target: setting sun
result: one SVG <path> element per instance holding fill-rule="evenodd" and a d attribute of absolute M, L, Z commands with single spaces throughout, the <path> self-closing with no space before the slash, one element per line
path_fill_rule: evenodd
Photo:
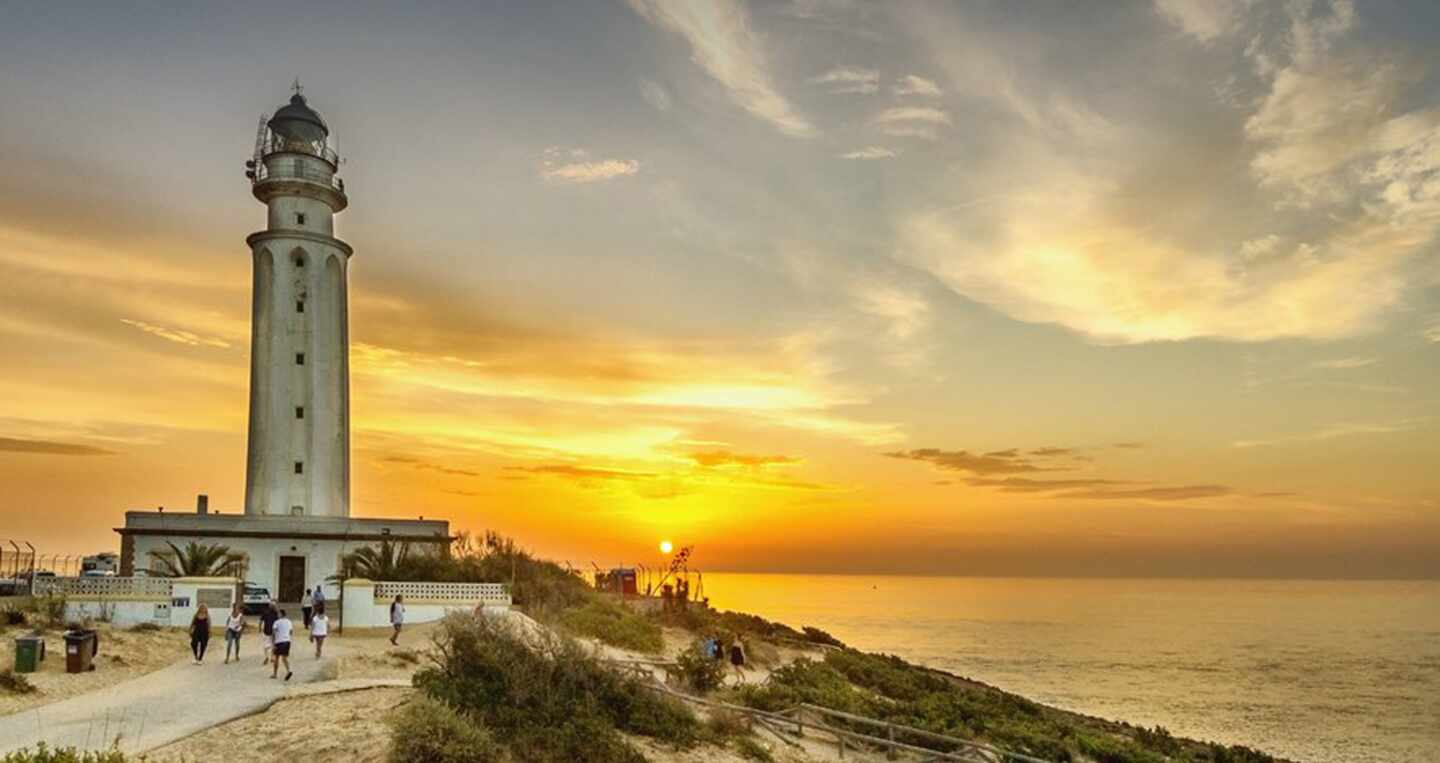
<path fill-rule="evenodd" d="M 667 554 L 671 553 L 673 549 L 673 545 L 671 541 L 667 540 L 662 540 L 659 545 L 659 548 L 662 553 Z"/>

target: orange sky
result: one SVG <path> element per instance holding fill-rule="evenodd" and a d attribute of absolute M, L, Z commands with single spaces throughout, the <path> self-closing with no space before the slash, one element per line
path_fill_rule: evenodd
<path fill-rule="evenodd" d="M 1440 108 L 1423 50 L 1390 20 L 1340 2 L 1284 12 L 1218 3 L 1140 3 L 1122 18 L 1007 17 L 944 7 L 755 6 L 717 1 L 706 12 L 635 0 L 568 13 L 546 6 L 387 20 L 383 14 L 300 17 L 260 43 L 227 33 L 225 13 L 182 12 L 164 20 L 30 8 L 0 32 L 0 156 L 0 535 L 63 553 L 113 549 L 125 509 L 191 510 L 200 491 L 221 511 L 239 511 L 243 495 L 250 272 L 244 237 L 265 223 L 240 174 L 258 113 L 279 105 L 296 70 L 337 133 L 352 202 L 336 229 L 352 246 L 353 513 L 449 518 L 457 530 L 497 529 L 544 553 L 580 564 L 652 560 L 661 537 L 697 546 L 696 564 L 711 569 L 1042 575 L 1440 576 L 1440 301 L 1435 236 L 1440 219 Z M 428 51 L 414 61 L 370 53 L 351 43 L 381 35 L 397 49 Z"/>

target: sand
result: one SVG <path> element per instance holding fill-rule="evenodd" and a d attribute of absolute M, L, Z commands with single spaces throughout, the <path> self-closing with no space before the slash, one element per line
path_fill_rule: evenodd
<path fill-rule="evenodd" d="M 155 671 L 189 656 L 188 636 L 180 628 L 145 631 L 122 630 L 105 623 L 95 625 L 100 637 L 99 653 L 92 672 L 73 674 L 65 673 L 65 648 L 61 629 L 46 629 L 41 632 L 46 641 L 46 657 L 37 672 L 24 675 L 39 691 L 27 694 L 14 694 L 0 689 L 0 716 L 40 706 L 122 682 Z M 0 634 L 0 669 L 11 669 L 14 663 L 14 637 L 32 633 L 30 627 L 12 627 Z M 211 649 L 218 643 L 222 647 L 219 659 L 223 659 L 223 637 L 212 637 Z"/>

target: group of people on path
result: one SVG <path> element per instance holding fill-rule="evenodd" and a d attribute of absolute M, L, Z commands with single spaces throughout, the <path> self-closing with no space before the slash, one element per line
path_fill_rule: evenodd
<path fill-rule="evenodd" d="M 736 675 L 739 682 L 743 683 L 745 679 L 746 649 L 739 635 L 735 634 L 729 639 L 730 643 L 728 650 L 729 661 Z M 701 642 L 701 649 L 703 654 L 717 661 L 725 660 L 727 651 L 720 637 L 708 637 Z"/>
<path fill-rule="evenodd" d="M 288 681 L 293 675 L 289 660 L 293 638 L 293 623 L 285 611 L 271 601 L 259 618 L 264 656 L 263 664 L 272 666 L 272 678 L 278 678 L 280 665 L 283 661 L 286 672 L 284 679 Z M 318 586 L 314 589 L 306 589 L 301 606 L 304 626 L 309 634 L 309 639 L 315 646 L 315 659 L 323 657 L 323 645 L 328 635 L 329 619 L 326 613 L 326 598 L 322 587 Z M 226 655 L 224 663 L 239 662 L 241 637 L 250 625 L 239 602 L 233 605 L 225 624 Z M 208 607 L 202 603 L 198 607 L 189 627 L 194 664 L 199 665 L 203 663 L 210 636 L 211 621 Z M 392 643 L 400 631 L 397 623 Z M 392 604 L 392 622 L 394 616 Z"/>

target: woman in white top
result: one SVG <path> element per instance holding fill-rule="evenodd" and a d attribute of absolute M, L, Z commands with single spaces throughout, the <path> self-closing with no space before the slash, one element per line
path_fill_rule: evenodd
<path fill-rule="evenodd" d="M 325 607 L 322 603 L 314 612 L 311 619 L 310 637 L 315 645 L 315 658 L 322 658 L 323 644 L 328 633 L 328 618 L 325 612 Z"/>
<path fill-rule="evenodd" d="M 397 640 L 403 626 L 405 611 L 402 596 L 397 594 L 390 607 L 390 618 L 394 631 L 390 640 L 391 645 L 399 645 Z"/>
<path fill-rule="evenodd" d="M 246 622 L 241 605 L 237 603 L 232 606 L 232 610 L 227 619 L 225 632 L 226 652 L 225 665 L 230 662 L 233 648 L 234 659 L 238 662 L 240 656 L 239 649 L 241 636 L 246 626 Z"/>

